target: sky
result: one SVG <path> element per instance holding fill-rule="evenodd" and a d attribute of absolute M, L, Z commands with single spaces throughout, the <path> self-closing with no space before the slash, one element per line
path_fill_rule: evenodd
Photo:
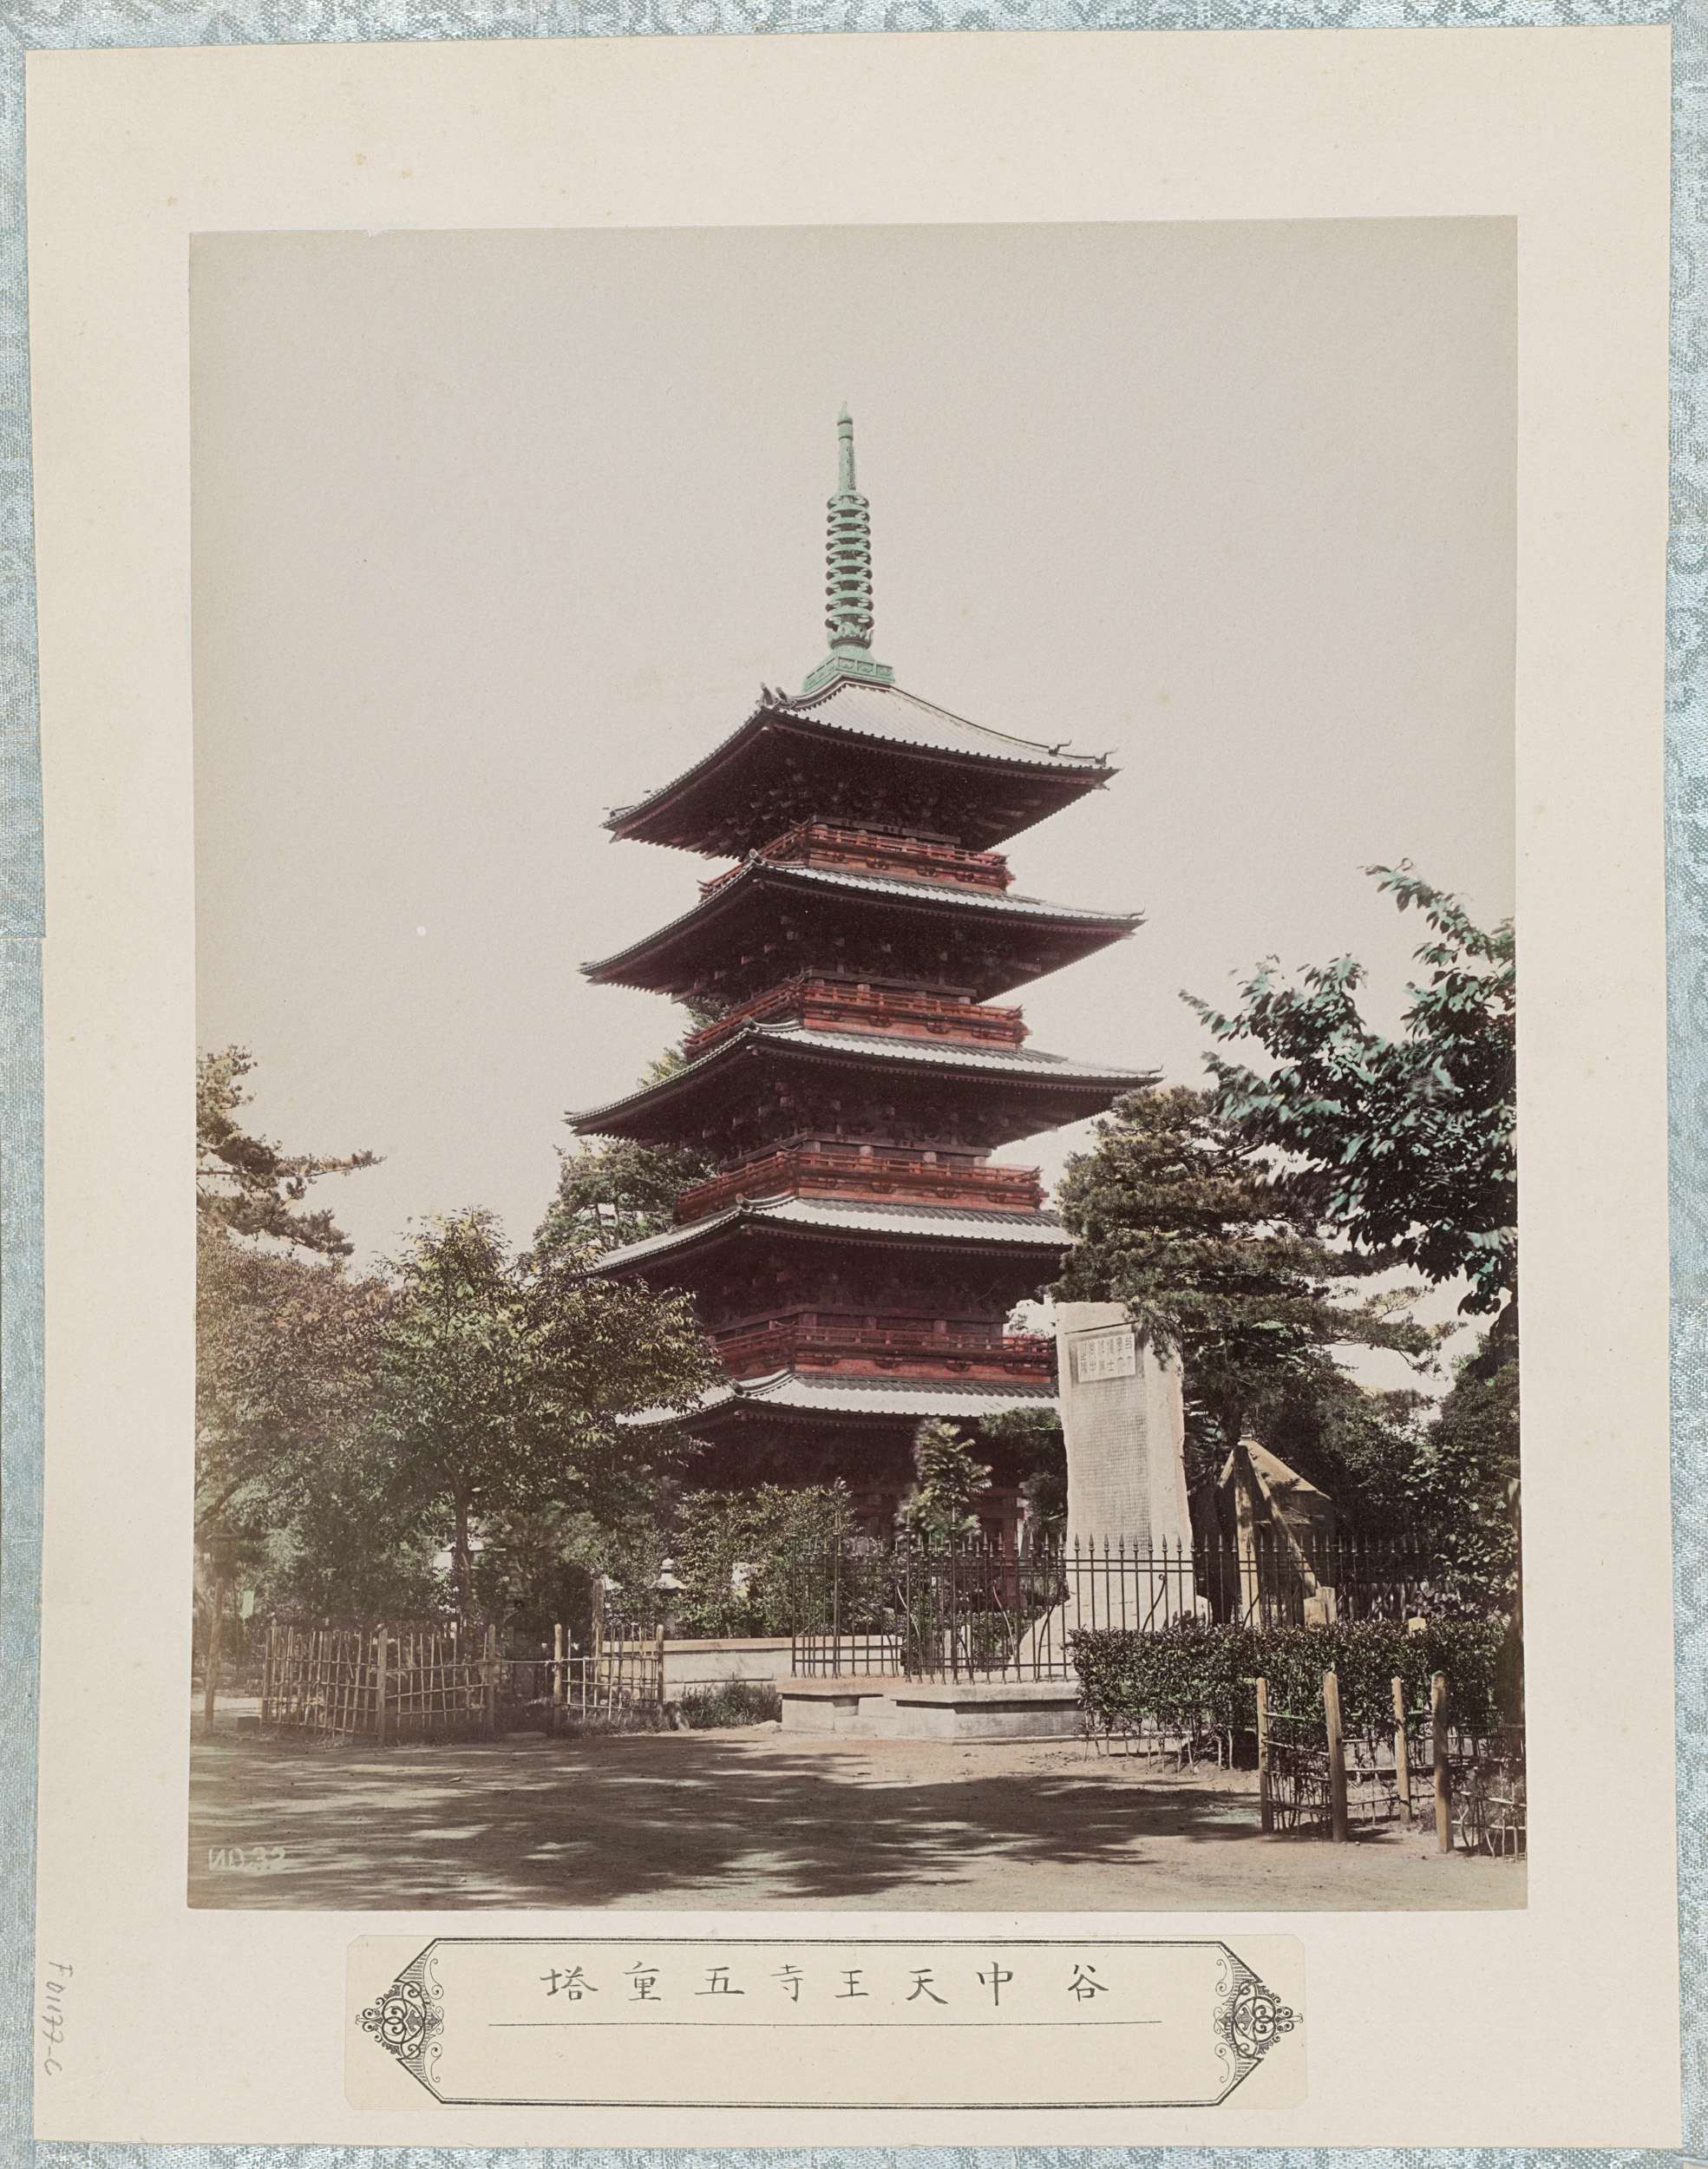
<path fill-rule="evenodd" d="M 525 1242 L 551 1197 L 566 1111 L 618 1098 L 683 1026 L 664 997 L 586 984 L 577 968 L 685 909 L 711 863 L 605 835 L 601 819 L 687 766 L 744 719 L 762 682 L 796 685 L 821 655 L 824 501 L 835 485 L 835 415 L 850 403 L 874 531 L 878 655 L 908 690 L 995 729 L 1109 753 L 1121 771 L 1109 788 L 1012 841 L 1017 890 L 1146 914 L 1135 937 L 1019 993 L 1036 1046 L 1202 1082 L 1206 1036 L 1181 990 L 1224 1004 L 1262 958 L 1296 967 L 1351 952 L 1370 967 L 1369 1013 L 1391 1028 L 1419 933 L 1361 870 L 1408 858 L 1488 923 L 1512 910 L 1515 260 L 1508 220 L 198 236 L 191 277 L 199 1041 L 254 1051 L 255 1124 L 291 1150 L 383 1155 L 327 1196 L 365 1263 L 395 1252 L 412 1218 L 482 1204 Z M 1005 1150 L 1054 1176 L 1083 1127 Z"/>

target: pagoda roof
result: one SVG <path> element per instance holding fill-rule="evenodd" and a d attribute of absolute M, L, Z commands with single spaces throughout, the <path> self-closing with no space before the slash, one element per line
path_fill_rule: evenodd
<path fill-rule="evenodd" d="M 852 1033 L 817 1032 L 795 1024 L 747 1026 L 693 1061 L 614 1102 L 572 1116 L 572 1126 L 582 1135 L 653 1134 L 650 1119 L 679 1098 L 694 1096 L 711 1079 L 750 1060 L 825 1062 L 845 1067 L 874 1065 L 886 1076 L 948 1074 L 1038 1093 L 1051 1101 L 1071 1100 L 1076 1111 L 1058 1111 L 1037 1127 L 1046 1128 L 1105 1109 L 1118 1095 L 1155 1081 L 1155 1074 L 1076 1061 L 1032 1048 L 1002 1049 Z"/>
<path fill-rule="evenodd" d="M 609 1251 L 587 1268 L 590 1276 L 617 1275 L 714 1245 L 750 1231 L 809 1239 L 828 1235 L 838 1240 L 960 1248 L 969 1244 L 1058 1255 L 1070 1242 L 1059 1220 L 1049 1213 L 931 1205 L 915 1206 L 782 1196 L 745 1200 L 723 1211 Z"/>
<path fill-rule="evenodd" d="M 875 797 L 906 786 L 929 763 L 962 777 L 957 795 L 957 841 L 979 849 L 1001 842 L 1102 785 L 1116 772 L 1105 756 L 990 730 L 896 686 L 841 678 L 815 692 L 790 697 L 767 688 L 743 722 L 675 779 L 608 816 L 605 825 L 615 835 L 678 846 L 715 856 L 737 855 L 778 833 L 772 790 L 804 762 L 848 772 Z M 828 809 L 806 804 L 796 817 L 807 818 Z"/>
<path fill-rule="evenodd" d="M 847 914 L 894 913 L 972 932 L 980 927 L 1031 931 L 1044 938 L 1050 960 L 1038 969 L 1011 957 L 1006 965 L 985 964 L 972 986 L 978 999 L 1002 993 L 1130 934 L 1142 921 L 1140 914 L 1116 914 L 1005 892 L 905 880 L 755 858 L 678 917 L 625 948 L 581 967 L 590 980 L 678 993 L 697 983 L 700 971 L 736 948 L 744 925 L 760 932 L 773 924 L 773 906 L 785 897 L 838 905 Z"/>
<path fill-rule="evenodd" d="M 1107 757 L 1075 751 L 1063 742 L 1050 744 L 1002 732 L 972 722 L 894 685 L 880 685 L 843 678 L 815 693 L 797 696 L 784 711 L 861 737 L 909 745 L 920 750 L 1099 777 L 1108 772 Z"/>
<path fill-rule="evenodd" d="M 937 1383 L 929 1379 L 807 1375 L 786 1369 L 761 1378 L 731 1380 L 712 1386 L 686 1412 L 661 1407 L 641 1411 L 620 1419 L 626 1426 L 664 1429 L 715 1420 L 720 1429 L 730 1421 L 775 1413 L 794 1420 L 820 1417 L 842 1421 L 868 1418 L 892 1423 L 932 1417 L 970 1421 L 1016 1409 L 1050 1408 L 1056 1406 L 1056 1388 L 1046 1383 L 970 1380 Z"/>

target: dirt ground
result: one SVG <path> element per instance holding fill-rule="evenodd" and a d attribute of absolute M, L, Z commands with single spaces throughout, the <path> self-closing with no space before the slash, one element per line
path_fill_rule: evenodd
<path fill-rule="evenodd" d="M 1523 1864 L 1436 1853 L 1432 1836 L 1387 1832 L 1337 1848 L 1314 1837 L 1260 1835 L 1253 1774 L 1202 1769 L 1181 1775 L 1074 1742 L 964 1745 L 784 1735 L 775 1727 L 553 1740 L 535 1733 L 470 1744 L 363 1748 L 266 1739 L 233 1717 L 193 1746 L 188 1896 L 193 1906 L 250 1908 L 564 1907 L 808 1909 L 910 1907 L 998 1911 L 1504 1909 L 1525 1904 Z"/>

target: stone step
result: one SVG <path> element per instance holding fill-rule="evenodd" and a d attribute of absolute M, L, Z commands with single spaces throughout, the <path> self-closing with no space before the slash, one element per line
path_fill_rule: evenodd
<path fill-rule="evenodd" d="M 879 1675 L 849 1675 L 833 1678 L 798 1678 L 780 1681 L 783 1730 L 859 1737 L 955 1741 L 1023 1740 L 1078 1737 L 1082 1728 L 1078 1688 L 1075 1681 L 913 1680 Z"/>

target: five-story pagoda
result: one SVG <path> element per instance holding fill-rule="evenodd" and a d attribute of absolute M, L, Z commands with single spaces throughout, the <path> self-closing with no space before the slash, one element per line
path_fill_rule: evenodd
<path fill-rule="evenodd" d="M 593 981 L 668 992 L 705 1018 L 684 1042 L 684 1062 L 660 1080 L 574 1119 L 580 1133 L 700 1150 L 717 1170 L 677 1199 L 675 1228 L 606 1255 L 593 1269 L 690 1292 L 730 1373 L 683 1425 L 709 1449 L 696 1474 L 714 1485 L 846 1480 L 872 1519 L 887 1519 L 911 1477 L 912 1434 L 926 1416 L 976 1426 L 996 1412 L 1052 1403 L 1051 1344 L 1005 1330 L 1014 1307 L 1052 1278 L 1067 1236 L 1044 1206 L 1037 1170 L 991 1163 L 996 1148 L 1098 1112 L 1148 1077 L 1031 1050 L 1019 1010 L 991 1000 L 1127 935 L 1139 921 L 1016 894 L 999 844 L 1108 780 L 1107 760 L 987 731 L 905 692 L 871 653 L 874 619 L 868 507 L 856 487 L 852 422 L 841 416 L 839 487 L 829 504 L 828 653 L 795 698 L 768 689 L 742 725 L 677 779 L 608 819 L 612 834 L 741 862 L 703 886 L 694 907 L 652 934 L 583 969 Z M 1015 1512 L 1002 1447 L 992 1445 L 994 1534 Z"/>

